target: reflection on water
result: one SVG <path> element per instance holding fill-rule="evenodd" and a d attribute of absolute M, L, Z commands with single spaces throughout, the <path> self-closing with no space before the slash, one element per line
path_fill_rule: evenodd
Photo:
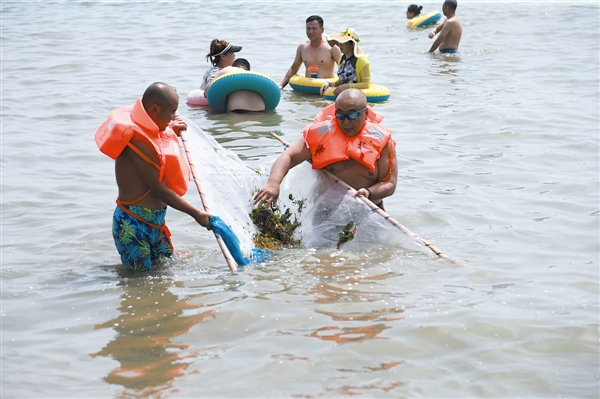
<path fill-rule="evenodd" d="M 337 326 L 332 326 L 320 328 L 307 336 L 318 338 L 327 341 L 333 341 L 339 344 L 350 342 L 362 341 L 368 339 L 372 339 L 377 338 L 378 335 L 385 330 L 390 328 L 392 328 L 383 324 L 377 324 L 361 327 L 345 327 L 341 328 Z"/>
<path fill-rule="evenodd" d="M 394 295 L 389 292 L 373 290 L 378 286 L 378 281 L 384 281 L 393 277 L 401 277 L 401 274 L 387 271 L 364 269 L 366 258 L 353 254 L 344 253 L 340 251 L 325 257 L 313 258 L 320 262 L 310 267 L 305 267 L 305 273 L 315 276 L 317 283 L 304 294 L 313 297 L 316 304 L 315 313 L 328 316 L 338 324 L 319 327 L 307 336 L 327 341 L 333 341 L 339 344 L 354 342 L 377 338 L 384 331 L 391 328 L 390 322 L 405 320 L 403 315 L 404 309 L 396 302 L 390 306 Z M 363 322 L 369 322 L 363 326 Z"/>
<path fill-rule="evenodd" d="M 95 326 L 96 329 L 111 328 L 117 333 L 116 337 L 97 353 L 91 355 L 109 357 L 119 362 L 120 366 L 103 378 L 106 382 L 123 386 L 128 394 L 155 395 L 172 387 L 174 378 L 184 376 L 188 367 L 198 355 L 189 345 L 173 342 L 175 338 L 189 331 L 191 327 L 204 321 L 208 321 L 215 317 L 215 310 L 209 310 L 199 313 L 189 311 L 205 306 L 201 304 L 192 304 L 194 300 L 205 295 L 187 296 L 181 299 L 170 291 L 172 287 L 183 287 L 183 282 L 174 282 L 143 277 L 123 280 L 120 285 L 124 290 L 119 308 L 120 315 L 100 325 Z"/>

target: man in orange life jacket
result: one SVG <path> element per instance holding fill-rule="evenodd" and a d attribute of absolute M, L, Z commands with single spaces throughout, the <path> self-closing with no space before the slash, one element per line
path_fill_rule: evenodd
<path fill-rule="evenodd" d="M 391 137 L 391 132 L 379 124 L 384 117 L 373 111 L 368 105 L 364 93 L 357 89 L 347 89 L 338 96 L 335 103 L 325 108 L 318 114 L 313 123 L 304 129 L 302 138 L 285 150 L 278 158 L 272 167 L 267 184 L 254 196 L 254 204 L 259 207 L 263 204 L 276 205 L 279 194 L 281 182 L 290 169 L 304 161 L 311 159 L 313 169 L 326 169 L 357 190 L 355 196 L 363 195 L 383 209 L 383 198 L 393 195 L 397 184 L 397 166 L 395 152 L 395 143 Z"/>
<path fill-rule="evenodd" d="M 151 271 L 153 261 L 162 256 L 170 257 L 173 252 L 169 232 L 164 221 L 167 205 L 191 215 L 200 225 L 208 228 L 210 214 L 193 206 L 182 198 L 187 190 L 189 182 L 189 168 L 180 147 L 177 135 L 187 127 L 184 121 L 176 115 L 179 99 L 175 90 L 166 84 L 158 82 L 149 86 L 142 97 L 132 106 L 123 107 L 112 111 L 108 118 L 96 132 L 95 139 L 101 151 L 115 160 L 115 170 L 118 189 L 117 205 L 113 218 L 113 237 L 123 263 L 136 271 Z"/>

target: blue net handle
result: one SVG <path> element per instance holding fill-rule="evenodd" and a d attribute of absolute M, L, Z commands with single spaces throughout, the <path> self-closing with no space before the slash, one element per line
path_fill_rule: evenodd
<path fill-rule="evenodd" d="M 228 225 L 218 216 L 212 216 L 209 220 L 209 224 L 211 228 L 216 234 L 220 236 L 234 259 L 238 265 L 245 265 L 252 263 L 261 262 L 270 258 L 271 254 L 270 252 L 259 248 L 254 248 L 251 250 L 252 254 L 251 258 L 244 257 L 241 251 L 239 240 Z"/>

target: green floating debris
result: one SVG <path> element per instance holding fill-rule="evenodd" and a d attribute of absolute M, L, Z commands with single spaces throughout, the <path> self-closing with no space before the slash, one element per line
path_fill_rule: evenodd
<path fill-rule="evenodd" d="M 339 250 L 342 244 L 353 240 L 356 232 L 357 226 L 356 226 L 354 221 L 352 220 L 346 224 L 342 229 L 342 230 L 339 234 L 338 232 L 339 238 L 337 245 L 337 249 Z"/>

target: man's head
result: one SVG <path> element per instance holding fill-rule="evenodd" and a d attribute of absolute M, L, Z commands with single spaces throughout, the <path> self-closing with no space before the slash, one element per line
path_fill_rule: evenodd
<path fill-rule="evenodd" d="M 454 14 L 456 10 L 457 6 L 457 1 L 455 0 L 445 0 L 442 7 L 442 10 L 445 16 L 449 11 L 452 14 Z"/>
<path fill-rule="evenodd" d="M 242 68 L 248 71 L 250 71 L 250 63 L 244 58 L 239 58 L 235 60 L 232 65 L 234 67 Z"/>
<path fill-rule="evenodd" d="M 347 137 L 352 137 L 358 135 L 363 126 L 366 121 L 367 100 L 365 94 L 360 90 L 351 88 L 343 91 L 336 99 L 335 103 L 336 110 L 335 112 L 338 124 L 340 128 Z"/>
<path fill-rule="evenodd" d="M 306 34 L 310 41 L 320 41 L 324 30 L 324 24 L 323 20 L 320 16 L 316 15 L 312 15 L 307 18 L 306 23 Z"/>
<path fill-rule="evenodd" d="M 162 82 L 155 82 L 150 85 L 143 94 L 142 103 L 147 113 L 158 127 L 160 131 L 164 131 L 174 117 L 175 117 L 178 106 L 179 98 L 174 88 Z"/>

